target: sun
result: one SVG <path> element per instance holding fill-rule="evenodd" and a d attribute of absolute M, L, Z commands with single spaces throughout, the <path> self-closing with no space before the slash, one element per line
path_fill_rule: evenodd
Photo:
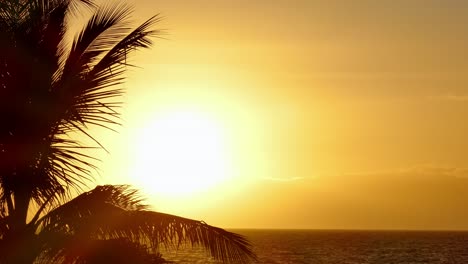
<path fill-rule="evenodd" d="M 228 153 L 222 126 L 211 116 L 207 113 L 196 111 L 171 111 L 156 115 L 143 127 L 136 133 L 132 154 L 133 163 L 130 173 L 133 182 L 148 193 L 182 196 L 202 192 L 215 187 L 230 177 Z"/>

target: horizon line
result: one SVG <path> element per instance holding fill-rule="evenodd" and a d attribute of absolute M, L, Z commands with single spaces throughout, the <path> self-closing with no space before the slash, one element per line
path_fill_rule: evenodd
<path fill-rule="evenodd" d="M 393 228 L 395 229 L 389 228 L 370 228 L 366 229 L 360 228 L 292 228 L 258 227 L 234 227 L 236 228 L 227 227 L 226 230 L 269 230 L 274 231 L 272 230 L 281 231 L 339 231 L 344 232 L 348 231 L 353 232 L 351 231 L 374 232 L 468 232 L 468 229 L 413 229 Z"/>

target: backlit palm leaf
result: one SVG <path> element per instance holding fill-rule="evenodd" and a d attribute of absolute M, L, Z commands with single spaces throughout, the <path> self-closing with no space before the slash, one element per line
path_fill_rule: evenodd
<path fill-rule="evenodd" d="M 167 214 L 149 211 L 142 203 L 136 192 L 125 186 L 111 186 L 98 186 L 94 190 L 82 194 L 66 204 L 55 209 L 40 220 L 45 233 L 58 232 L 73 235 L 73 237 L 81 237 L 85 240 L 90 239 L 98 240 L 127 238 L 136 243 L 149 245 L 152 252 L 158 252 L 158 248 L 162 245 L 168 248 L 175 248 L 187 245 L 202 246 L 216 259 L 229 262 L 244 263 L 256 258 L 251 250 L 251 246 L 244 237 L 209 225 L 203 222 Z"/>
<path fill-rule="evenodd" d="M 59 69 L 59 56 L 65 30 L 65 16 L 70 7 L 78 2 L 92 4 L 87 0 L 76 1 L 66 0 L 45 1 L 41 0 L 20 0 L 16 1 L 2 1 L 0 7 L 0 68 L 1 72 L 0 79 L 1 90 L 0 97 L 1 124 L 0 135 L 0 185 L 2 189 L 0 198 L 9 208 L 11 214 L 16 214 L 20 219 L 25 219 L 30 198 L 40 202 L 52 193 L 57 193 L 59 197 L 65 192 L 64 184 L 57 181 L 54 173 L 48 169 L 55 167 L 45 162 L 49 158 L 48 154 L 56 152 L 51 149 L 53 143 L 61 134 L 56 128 L 56 124 L 61 123 L 61 115 L 57 106 L 59 98 L 52 90 L 53 77 Z"/>

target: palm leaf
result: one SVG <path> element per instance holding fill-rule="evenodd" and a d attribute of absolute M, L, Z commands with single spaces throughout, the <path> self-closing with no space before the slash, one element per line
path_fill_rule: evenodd
<path fill-rule="evenodd" d="M 105 127 L 117 124 L 118 111 L 115 110 L 120 106 L 120 101 L 115 99 L 123 95 L 123 91 L 116 86 L 123 83 L 126 63 L 126 59 L 130 52 L 139 48 L 148 48 L 151 43 L 150 37 L 159 32 L 150 29 L 150 27 L 159 21 L 159 17 L 153 17 L 128 34 L 123 27 L 116 26 L 118 22 L 123 22 L 128 10 L 122 7 L 121 11 L 112 11 L 105 9 L 102 14 L 96 17 L 96 21 L 104 21 L 102 25 L 109 25 L 108 21 L 115 21 L 111 34 L 107 35 L 105 30 L 101 28 L 101 32 L 95 40 L 90 42 L 89 47 L 81 55 L 83 59 L 79 65 L 78 71 L 86 69 L 85 73 L 68 70 L 71 66 L 66 66 L 72 64 L 74 60 L 70 60 L 65 67 L 63 81 L 68 83 L 69 89 L 77 91 L 75 93 L 65 93 L 74 100 L 69 105 L 74 107 L 68 112 L 72 115 L 67 119 L 77 126 L 87 124 L 98 124 Z M 82 78 L 71 81 L 66 78 L 77 78 L 68 76 L 79 76 L 81 74 Z M 101 55 L 104 55 L 101 59 L 93 65 L 94 61 Z M 77 47 L 82 46 L 77 43 Z M 73 72 L 73 74 L 68 74 L 68 72 Z M 65 86 L 60 83 L 60 87 Z"/>
<path fill-rule="evenodd" d="M 85 27 L 78 35 L 73 42 L 72 46 L 63 70 L 64 79 L 70 78 L 77 74 L 84 74 L 86 69 L 93 61 L 97 57 L 111 47 L 120 40 L 127 30 L 125 23 L 131 13 L 131 9 L 125 5 L 119 5 L 115 6 L 108 6 L 98 9 L 97 12 L 92 15 Z M 76 89 L 80 87 L 72 87 Z"/>
<path fill-rule="evenodd" d="M 2 148 L 0 167 L 0 185 L 3 190 L 0 197 L 4 203 L 10 203 L 11 196 L 24 196 L 24 205 L 27 207 L 26 200 L 30 198 L 38 200 L 48 199 L 51 193 L 64 194 L 60 177 L 66 169 L 50 170 L 61 163 L 61 159 L 53 161 L 54 166 L 43 166 L 48 153 L 61 154 L 56 151 L 57 147 L 50 149 L 59 133 L 55 129 L 55 125 L 60 122 L 60 115 L 56 106 L 55 96 L 51 92 L 52 79 L 59 67 L 60 45 L 63 41 L 65 26 L 65 15 L 71 6 L 80 2 L 90 6 L 93 2 L 89 0 L 20 0 L 16 1 L 2 1 L 0 8 L 0 60 L 1 80 L 0 105 L 2 127 L 0 131 L 0 144 Z M 70 157 L 72 153 L 65 153 L 61 155 L 52 155 L 52 157 Z M 65 163 L 76 163 L 76 158 Z M 23 212 L 28 208 L 21 208 Z M 11 212 L 13 207 L 9 206 Z"/>
<path fill-rule="evenodd" d="M 114 86 L 122 81 L 123 77 L 110 78 L 108 76 L 98 79 L 89 78 L 88 69 L 99 56 L 116 49 L 115 47 L 135 46 L 134 42 L 138 42 L 143 38 L 147 38 L 150 33 L 145 31 L 150 22 L 145 22 L 143 27 L 133 33 L 143 35 L 139 38 L 131 37 L 130 40 L 125 37 L 127 33 L 126 22 L 131 10 L 128 6 L 122 5 L 102 7 L 92 17 L 83 31 L 78 35 L 73 44 L 59 81 L 53 81 L 58 75 L 51 72 L 39 76 L 53 76 L 52 79 L 42 80 L 46 84 L 53 84 L 52 93 L 47 88 L 46 94 L 40 97 L 56 100 L 39 108 L 44 115 L 36 120 L 49 120 L 42 126 L 49 129 L 37 134 L 39 138 L 49 138 L 42 144 L 37 176 L 33 189 L 32 198 L 40 205 L 54 197 L 51 202 L 56 202 L 70 193 L 70 189 L 80 190 L 88 180 L 92 179 L 91 174 L 96 168 L 91 157 L 82 154 L 82 150 L 86 148 L 76 141 L 70 139 L 64 140 L 64 136 L 70 132 L 79 131 L 93 140 L 101 147 L 99 141 L 85 131 L 86 126 L 93 125 L 112 129 L 110 125 L 118 125 L 119 112 L 120 102 L 111 100 L 122 95 L 124 91 Z M 63 26 L 63 16 L 53 23 L 49 23 L 52 29 L 61 30 Z M 51 38 L 50 42 L 56 47 L 62 40 Z M 122 75 L 125 69 L 121 68 L 113 72 L 114 75 Z M 51 12 L 51 16 L 62 6 L 58 5 Z M 52 135 L 52 137 L 40 136 L 38 135 Z"/>
<path fill-rule="evenodd" d="M 242 236 L 207 224 L 203 222 L 167 214 L 149 211 L 138 196 L 136 191 L 130 189 L 126 186 L 114 186 L 108 185 L 98 187 L 77 197 L 69 202 L 55 209 L 40 220 L 44 232 L 59 232 L 79 237 L 95 239 L 113 239 L 126 238 L 136 243 L 149 245 L 152 252 L 157 252 L 161 245 L 172 249 L 187 245 L 204 247 L 210 255 L 216 259 L 226 262 L 247 263 L 251 260 L 255 260 L 255 256 L 248 241 Z"/>

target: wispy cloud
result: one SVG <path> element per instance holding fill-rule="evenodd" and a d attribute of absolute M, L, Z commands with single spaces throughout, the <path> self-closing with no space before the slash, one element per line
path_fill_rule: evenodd
<path fill-rule="evenodd" d="M 396 179 L 416 181 L 432 180 L 449 181 L 455 179 L 468 179 L 468 168 L 445 167 L 441 167 L 434 165 L 419 165 L 415 166 L 402 169 L 398 169 L 385 171 L 379 171 L 360 173 L 346 173 L 341 175 L 329 176 L 332 178 L 339 178 L 343 180 L 354 181 L 358 181 L 361 179 L 380 179 L 384 181 L 387 180 L 394 180 Z"/>
<path fill-rule="evenodd" d="M 266 180 L 278 182 L 289 182 L 302 180 L 305 178 L 303 177 L 291 177 L 287 178 L 271 177 L 263 177 L 264 180 Z"/>
<path fill-rule="evenodd" d="M 430 96 L 429 99 L 434 100 L 450 101 L 463 102 L 467 102 L 468 100 L 468 95 L 441 95 L 439 96 Z"/>
<path fill-rule="evenodd" d="M 404 170 L 400 170 L 399 173 L 403 175 L 410 175 L 426 177 L 434 176 L 437 177 L 447 177 L 464 178 L 468 178 L 468 168 L 445 167 L 441 167 L 430 165 L 419 165 L 421 166 L 416 166 Z"/>

